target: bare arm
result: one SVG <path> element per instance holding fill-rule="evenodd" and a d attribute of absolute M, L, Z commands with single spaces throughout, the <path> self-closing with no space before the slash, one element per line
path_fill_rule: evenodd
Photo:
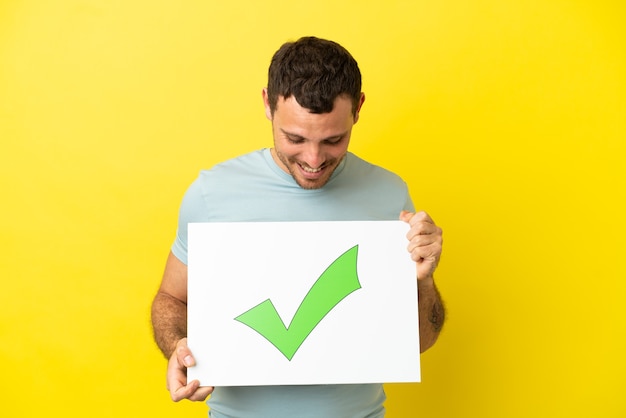
<path fill-rule="evenodd" d="M 187 336 L 187 266 L 180 261 L 170 252 L 167 262 L 162 282 L 158 292 L 154 299 L 152 306 L 152 321 L 154 336 L 156 342 L 166 358 L 169 358 L 173 353 L 178 341 Z"/>
<path fill-rule="evenodd" d="M 419 212 L 415 214 L 403 211 L 399 218 L 411 225 L 406 237 L 409 241 L 408 250 L 417 267 L 418 293 L 418 306 L 420 334 L 420 348 L 422 353 L 434 344 L 438 338 L 445 319 L 445 310 L 439 293 L 436 287 L 433 275 L 437 267 L 441 254 L 443 241 L 441 228 L 437 226 L 427 213 Z"/>
<path fill-rule="evenodd" d="M 430 279 L 418 280 L 418 302 L 420 337 L 420 351 L 423 352 L 432 346 L 437 340 L 445 319 L 445 310 L 440 296 L 432 276 Z"/>
<path fill-rule="evenodd" d="M 161 285 L 152 305 L 152 321 L 155 341 L 168 360 L 167 375 L 167 386 L 173 401 L 185 399 L 196 401 L 203 401 L 213 391 L 213 387 L 200 387 L 198 380 L 187 382 L 186 369 L 195 365 L 195 361 L 191 352 L 187 346 L 187 266 L 179 260 L 170 251 Z"/>

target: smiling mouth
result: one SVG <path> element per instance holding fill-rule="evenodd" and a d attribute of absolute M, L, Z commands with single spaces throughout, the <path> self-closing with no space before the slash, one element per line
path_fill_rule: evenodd
<path fill-rule="evenodd" d="M 312 168 L 308 166 L 304 166 L 304 165 L 298 163 L 299 167 L 305 172 L 311 174 L 316 174 L 322 171 L 323 170 L 325 166 L 324 165 L 317 168 Z"/>

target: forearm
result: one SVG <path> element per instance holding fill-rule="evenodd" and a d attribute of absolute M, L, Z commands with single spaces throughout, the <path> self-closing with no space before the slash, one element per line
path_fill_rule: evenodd
<path fill-rule="evenodd" d="M 184 302 L 166 293 L 160 292 L 155 297 L 152 306 L 151 316 L 155 341 L 166 358 L 170 357 L 174 350 L 178 341 L 186 336 L 187 332 L 187 307 Z"/>
<path fill-rule="evenodd" d="M 433 277 L 418 280 L 418 301 L 420 341 L 420 351 L 423 352 L 432 346 L 436 341 L 443 326 L 445 318 L 445 310 L 439 293 L 437 289 Z"/>

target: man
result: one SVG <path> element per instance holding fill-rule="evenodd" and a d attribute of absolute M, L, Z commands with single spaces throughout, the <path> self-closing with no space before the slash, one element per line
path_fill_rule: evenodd
<path fill-rule="evenodd" d="M 444 321 L 444 309 L 433 278 L 441 253 L 442 231 L 425 212 L 415 213 L 406 184 L 393 173 L 365 162 L 347 151 L 353 126 L 357 122 L 365 97 L 361 90 L 361 75 L 356 61 L 342 46 L 330 41 L 309 37 L 284 45 L 277 51 L 270 64 L 268 86 L 262 93 L 267 118 L 272 122 L 274 147 L 250 153 L 203 171 L 187 192 L 181 206 L 177 237 L 168 258 L 160 289 L 153 302 L 152 319 L 157 344 L 168 359 L 167 384 L 173 401 L 185 399 L 200 401 L 212 394 L 208 402 L 211 417 L 383 417 L 385 397 L 382 384 L 244 387 L 200 387 L 198 381 L 187 382 L 186 369 L 196 362 L 186 344 L 187 260 L 187 223 L 192 222 L 233 221 L 296 221 L 381 220 L 400 219 L 408 223 L 408 252 L 416 264 L 418 285 L 421 351 L 426 350 L 435 343 Z M 293 236 L 293 246 L 307 237 Z"/>

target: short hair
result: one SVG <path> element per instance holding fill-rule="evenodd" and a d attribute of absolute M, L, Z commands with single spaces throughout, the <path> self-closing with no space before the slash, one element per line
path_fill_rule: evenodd
<path fill-rule="evenodd" d="M 338 96 L 347 95 L 352 101 L 352 112 L 356 113 L 361 94 L 361 75 L 357 62 L 345 48 L 335 42 L 314 37 L 303 37 L 295 42 L 289 42 L 282 45 L 272 58 L 268 74 L 268 84 L 267 91 L 271 114 L 275 112 L 279 96 L 286 99 L 293 95 L 299 104 L 313 113 L 319 114 L 332 112 L 335 100 Z"/>

